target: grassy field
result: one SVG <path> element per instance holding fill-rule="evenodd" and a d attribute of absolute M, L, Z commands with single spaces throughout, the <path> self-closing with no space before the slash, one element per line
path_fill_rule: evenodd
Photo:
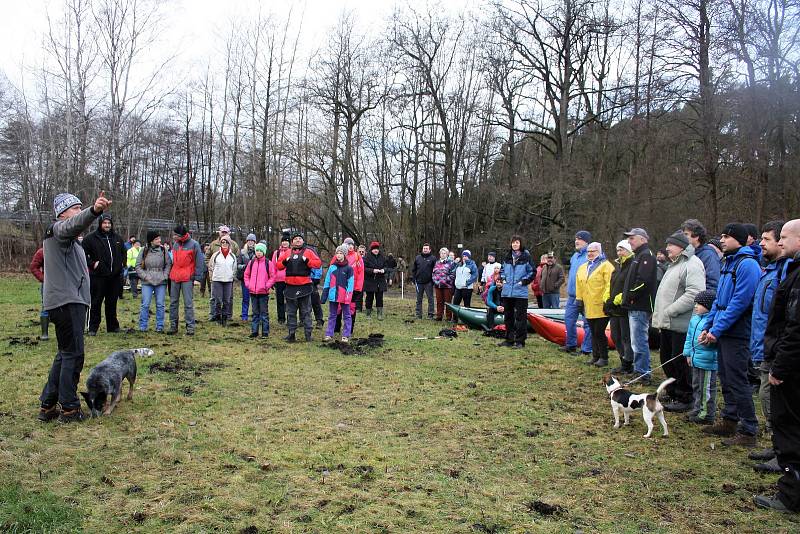
<path fill-rule="evenodd" d="M 269 340 L 249 340 L 244 324 L 224 328 L 207 323 L 207 302 L 197 298 L 198 335 L 170 337 L 153 333 L 102 334 L 86 340 L 86 365 L 82 376 L 114 349 L 150 346 L 157 355 L 140 361 L 134 400 L 122 401 L 112 416 L 72 425 L 42 424 L 35 420 L 39 395 L 55 350 L 55 341 L 37 342 L 39 293 L 31 277 L 0 277 L 0 311 L 5 318 L 0 327 L 0 532 L 505 532 L 798 532 L 800 519 L 754 509 L 751 495 L 771 490 L 777 477 L 754 474 L 743 450 L 728 450 L 676 415 L 667 415 L 672 435 L 645 440 L 642 417 L 634 416 L 632 426 L 614 432 L 607 396 L 599 381 L 601 373 L 555 351 L 554 346 L 534 336 L 523 352 L 496 348 L 496 341 L 470 331 L 453 340 L 412 338 L 437 335 L 441 323 L 411 320 L 411 301 L 388 298 L 386 321 L 359 317 L 355 337 L 383 332 L 386 344 L 358 355 L 346 355 L 322 346 L 319 329 L 312 344 L 285 345 L 272 307 L 273 330 Z M 122 328 L 134 328 L 138 309 L 129 297 L 120 303 Z"/>

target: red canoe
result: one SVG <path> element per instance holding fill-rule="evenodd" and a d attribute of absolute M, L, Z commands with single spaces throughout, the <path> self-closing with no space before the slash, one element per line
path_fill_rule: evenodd
<path fill-rule="evenodd" d="M 542 316 L 529 312 L 527 315 L 529 323 L 536 333 L 543 338 L 547 340 L 562 346 L 566 343 L 566 327 L 565 323 L 557 322 Z M 584 336 L 583 328 L 578 327 L 577 329 L 578 347 L 582 344 Z M 609 349 L 614 349 L 615 347 L 611 338 L 610 332 L 607 328 L 606 333 Z"/>

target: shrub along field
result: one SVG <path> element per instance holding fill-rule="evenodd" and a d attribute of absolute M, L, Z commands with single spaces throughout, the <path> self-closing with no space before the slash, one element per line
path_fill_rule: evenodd
<path fill-rule="evenodd" d="M 614 432 L 607 394 L 600 382 L 601 371 L 582 365 L 580 358 L 559 354 L 553 345 L 533 336 L 523 351 L 496 348 L 496 340 L 471 331 L 454 340 L 413 338 L 435 336 L 442 324 L 412 319 L 412 301 L 389 297 L 385 322 L 359 315 L 355 337 L 384 333 L 385 344 L 347 355 L 323 346 L 317 329 L 312 343 L 285 344 L 271 303 L 272 332 L 269 340 L 247 340 L 248 329 L 240 322 L 226 328 L 207 322 L 207 301 L 195 298 L 200 323 L 195 337 L 165 335 L 134 332 L 137 306 L 128 294 L 120 304 L 121 324 L 129 333 L 88 336 L 82 385 L 90 369 L 114 350 L 147 346 L 157 354 L 139 361 L 134 400 L 122 400 L 113 415 L 70 426 L 35 421 L 39 394 L 55 351 L 55 341 L 38 342 L 39 289 L 31 277 L 0 277 L 0 310 L 5 318 L 0 327 L 0 531 L 21 532 L 328 532 L 798 532 L 800 519 L 754 509 L 751 495 L 771 490 L 777 477 L 754 474 L 743 450 L 728 450 L 677 415 L 668 414 L 671 436 L 643 439 L 644 423 L 637 413 L 630 426 Z"/>

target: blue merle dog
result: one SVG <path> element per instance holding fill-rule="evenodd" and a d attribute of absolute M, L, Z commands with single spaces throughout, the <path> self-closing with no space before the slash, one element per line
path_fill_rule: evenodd
<path fill-rule="evenodd" d="M 155 353 L 150 348 L 138 348 L 114 352 L 92 369 L 87 379 L 86 386 L 88 391 L 80 392 L 88 406 L 91 416 L 110 415 L 120 399 L 123 379 L 127 379 L 129 383 L 129 388 L 127 400 L 132 400 L 133 390 L 137 374 L 137 368 L 135 357 L 151 356 Z"/>

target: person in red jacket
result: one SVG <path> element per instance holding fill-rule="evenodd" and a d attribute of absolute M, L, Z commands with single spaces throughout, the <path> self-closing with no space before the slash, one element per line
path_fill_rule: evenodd
<path fill-rule="evenodd" d="M 543 254 L 540 258 L 540 262 L 536 269 L 536 274 L 532 286 L 533 292 L 536 299 L 538 308 L 543 308 L 543 296 L 544 294 L 541 287 L 541 278 L 543 267 L 547 266 L 547 254 Z"/>
<path fill-rule="evenodd" d="M 284 340 L 290 343 L 296 342 L 295 333 L 298 327 L 297 316 L 298 309 L 304 328 L 305 340 L 310 343 L 312 334 L 311 295 L 313 288 L 310 270 L 321 267 L 321 261 L 318 255 L 305 246 L 304 238 L 301 234 L 297 233 L 292 236 L 292 248 L 282 252 L 278 258 L 277 263 L 278 272 L 285 271 L 285 291 L 288 333 Z"/>
<path fill-rule="evenodd" d="M 186 335 L 193 335 L 195 331 L 195 324 L 193 300 L 193 286 L 194 280 L 202 280 L 205 261 L 204 255 L 197 241 L 192 239 L 186 226 L 179 224 L 173 229 L 173 242 L 172 255 L 173 261 L 169 276 L 170 280 L 170 318 L 171 326 L 168 333 L 175 335 L 178 330 L 180 297 L 183 296 L 186 331 Z"/>
<path fill-rule="evenodd" d="M 35 253 L 29 266 L 29 270 L 41 285 L 44 283 L 44 258 L 43 247 L 40 247 Z M 41 331 L 40 340 L 47 341 L 49 338 L 48 332 L 49 328 L 49 318 L 47 310 L 46 311 L 43 306 L 40 312 L 40 319 Z M 40 285 L 40 297 L 42 293 L 42 288 Z"/>

